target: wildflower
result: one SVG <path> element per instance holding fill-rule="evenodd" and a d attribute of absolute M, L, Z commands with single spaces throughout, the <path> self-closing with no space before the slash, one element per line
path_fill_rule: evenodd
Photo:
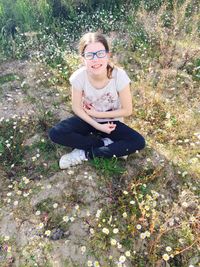
<path fill-rule="evenodd" d="M 146 237 L 150 237 L 150 232 L 148 231 L 145 232 Z"/>
<path fill-rule="evenodd" d="M 184 177 L 188 174 L 187 171 L 185 171 L 182 173 L 182 177 Z"/>
<path fill-rule="evenodd" d="M 47 187 L 47 189 L 50 189 L 52 187 L 51 184 L 48 184 Z"/>
<path fill-rule="evenodd" d="M 188 207 L 188 203 L 187 202 L 183 202 L 182 205 L 182 207 L 187 208 Z"/>
<path fill-rule="evenodd" d="M 111 245 L 115 246 L 117 243 L 118 242 L 114 239 L 111 239 L 110 243 L 111 241 Z"/>
<path fill-rule="evenodd" d="M 117 243 L 118 250 L 119 249 L 123 248 L 121 247 L 123 246 L 119 243 Z"/>
<path fill-rule="evenodd" d="M 103 228 L 102 231 L 104 233 L 107 235 L 109 234 L 109 229 L 105 228 Z"/>
<path fill-rule="evenodd" d="M 125 212 L 121 215 L 123 215 L 123 218 L 127 218 L 127 213 Z"/>
<path fill-rule="evenodd" d="M 135 201 L 133 200 L 129 202 L 131 203 L 129 204 L 134 205 L 135 203 Z"/>
<path fill-rule="evenodd" d="M 126 258 L 123 254 L 121 257 L 120 255 L 119 261 L 120 263 L 124 263 L 126 260 Z"/>
<path fill-rule="evenodd" d="M 93 265 L 92 261 L 88 260 L 87 265 L 89 267 L 91 267 Z"/>
<path fill-rule="evenodd" d="M 42 224 L 41 222 L 38 226 L 39 229 L 42 229 L 44 226 L 43 222 Z"/>
<path fill-rule="evenodd" d="M 4 241 L 7 241 L 11 238 L 9 236 L 5 236 L 4 239 Z"/>
<path fill-rule="evenodd" d="M 141 239 L 145 239 L 146 238 L 146 234 L 145 233 L 141 233 L 140 236 Z"/>
<path fill-rule="evenodd" d="M 112 260 L 113 258 L 113 256 L 111 255 L 109 255 L 109 260 Z"/>
<path fill-rule="evenodd" d="M 94 262 L 94 267 L 100 267 L 99 262 L 97 261 Z"/>
<path fill-rule="evenodd" d="M 64 216 L 63 219 L 64 222 L 68 222 L 69 221 L 69 217 L 68 216 Z"/>
<path fill-rule="evenodd" d="M 143 227 L 139 224 L 137 224 L 136 228 L 139 230 Z"/>
<path fill-rule="evenodd" d="M 6 194 L 8 195 L 6 196 L 11 196 L 13 194 L 10 192 Z"/>
<path fill-rule="evenodd" d="M 102 209 L 98 209 L 100 210 L 97 210 L 96 217 L 97 218 L 99 218 L 102 211 Z"/>
<path fill-rule="evenodd" d="M 26 197 L 29 195 L 29 192 L 27 193 L 26 194 L 24 191 L 23 196 Z"/>
<path fill-rule="evenodd" d="M 26 184 L 28 184 L 30 182 L 28 178 L 26 177 L 22 177 L 23 182 Z"/>
<path fill-rule="evenodd" d="M 172 249 L 169 245 L 168 247 L 167 245 L 166 250 L 168 252 L 172 251 Z"/>
<path fill-rule="evenodd" d="M 86 246 L 82 246 L 81 249 L 82 254 L 84 254 L 86 250 Z"/>
<path fill-rule="evenodd" d="M 89 217 L 91 215 L 89 210 L 88 212 L 87 210 L 86 215 L 87 216 Z"/>
<path fill-rule="evenodd" d="M 7 252 L 10 253 L 11 251 L 11 246 L 8 246 L 7 248 Z"/>
<path fill-rule="evenodd" d="M 127 191 L 123 191 L 123 194 L 126 195 L 129 193 Z"/>
<path fill-rule="evenodd" d="M 168 261 L 170 257 L 169 256 L 168 254 L 163 254 L 162 258 L 166 261 Z"/>
<path fill-rule="evenodd" d="M 54 203 L 53 206 L 54 210 L 55 209 L 58 207 L 58 203 Z"/>
<path fill-rule="evenodd" d="M 14 203 L 14 206 L 16 206 L 18 205 L 18 201 L 14 201 L 13 205 Z"/>
<path fill-rule="evenodd" d="M 75 207 L 76 211 L 77 210 L 79 209 L 79 205 L 77 204 Z"/>
<path fill-rule="evenodd" d="M 76 219 L 74 217 L 70 217 L 70 221 L 72 222 Z"/>
<path fill-rule="evenodd" d="M 37 157 L 33 156 L 32 159 L 32 161 L 36 161 Z"/>
<path fill-rule="evenodd" d="M 131 255 L 130 251 L 126 251 L 125 254 L 127 257 L 130 257 Z"/>
<path fill-rule="evenodd" d="M 51 232 L 50 230 L 46 230 L 45 233 L 46 236 L 50 236 Z"/>
<path fill-rule="evenodd" d="M 22 191 L 18 190 L 17 193 L 17 195 L 21 195 L 22 193 Z"/>
<path fill-rule="evenodd" d="M 116 228 L 114 228 L 113 231 L 114 234 L 116 234 L 120 231 Z"/>
<path fill-rule="evenodd" d="M 41 213 L 38 209 L 35 214 L 37 216 L 39 216 Z"/>
<path fill-rule="evenodd" d="M 95 232 L 93 228 L 90 228 L 90 233 L 93 235 Z"/>

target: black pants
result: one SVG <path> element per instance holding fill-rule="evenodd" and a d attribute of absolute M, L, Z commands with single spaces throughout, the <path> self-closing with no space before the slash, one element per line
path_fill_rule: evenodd
<path fill-rule="evenodd" d="M 142 150 L 145 146 L 145 141 L 143 137 L 137 132 L 129 127 L 125 124 L 119 121 L 114 121 L 116 128 L 109 134 L 104 133 L 97 130 L 89 124 L 77 116 L 74 116 L 62 121 L 49 130 L 49 135 L 50 139 L 54 142 L 61 145 L 73 148 L 83 149 L 86 153 L 86 155 L 90 160 L 94 157 L 101 157 L 110 158 L 114 156 L 119 157 L 133 153 L 137 150 Z M 104 142 L 101 139 L 106 137 L 110 138 L 114 142 L 108 146 L 104 146 Z"/>

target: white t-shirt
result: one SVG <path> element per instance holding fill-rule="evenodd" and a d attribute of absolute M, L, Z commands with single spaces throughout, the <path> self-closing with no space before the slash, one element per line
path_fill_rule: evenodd
<path fill-rule="evenodd" d="M 94 107 L 96 111 L 103 112 L 115 110 L 120 109 L 121 105 L 120 104 L 118 92 L 125 88 L 131 81 L 125 71 L 121 68 L 115 67 L 112 72 L 112 77 L 106 86 L 100 89 L 97 89 L 90 84 L 92 83 L 89 82 L 86 70 L 86 67 L 83 66 L 74 72 L 69 79 L 70 83 L 75 89 L 83 92 L 83 97 L 82 101 L 83 105 L 91 104 Z M 122 120 L 122 118 L 97 118 L 93 118 L 98 122 L 118 120 Z"/>

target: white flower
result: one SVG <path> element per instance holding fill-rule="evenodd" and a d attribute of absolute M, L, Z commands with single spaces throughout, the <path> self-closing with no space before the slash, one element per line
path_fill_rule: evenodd
<path fill-rule="evenodd" d="M 70 221 L 72 222 L 76 219 L 74 217 L 70 217 Z"/>
<path fill-rule="evenodd" d="M 90 228 L 90 233 L 93 235 L 95 232 L 93 228 Z"/>
<path fill-rule="evenodd" d="M 68 222 L 69 221 L 69 217 L 68 216 L 64 216 L 63 219 L 64 222 Z"/>
<path fill-rule="evenodd" d="M 53 186 L 50 184 L 49 184 L 47 185 L 47 189 L 49 189 Z"/>
<path fill-rule="evenodd" d="M 45 233 L 46 236 L 50 236 L 51 232 L 50 230 L 46 230 Z"/>
<path fill-rule="evenodd" d="M 166 250 L 168 252 L 172 251 L 172 249 L 169 245 L 168 247 L 167 245 Z"/>
<path fill-rule="evenodd" d="M 117 234 L 119 232 L 118 228 L 114 228 L 113 231 L 114 234 Z"/>
<path fill-rule="evenodd" d="M 117 243 L 118 242 L 114 239 L 111 239 L 110 243 L 111 241 L 111 245 L 115 246 Z"/>
<path fill-rule="evenodd" d="M 5 236 L 4 239 L 4 241 L 7 241 L 11 238 L 9 236 Z"/>
<path fill-rule="evenodd" d="M 16 201 L 18 200 L 14 201 L 13 205 L 14 203 L 14 206 L 16 206 L 18 205 L 18 201 Z"/>
<path fill-rule="evenodd" d="M 43 222 L 42 224 L 41 222 L 38 226 L 39 229 L 42 229 L 44 226 Z"/>
<path fill-rule="evenodd" d="M 109 229 L 105 228 L 103 228 L 102 231 L 104 233 L 107 235 L 109 234 Z"/>
<path fill-rule="evenodd" d="M 22 193 L 22 191 L 18 190 L 17 193 L 17 195 L 21 195 Z"/>
<path fill-rule="evenodd" d="M 141 233 L 140 236 L 141 239 L 145 239 L 146 238 L 146 234 L 145 233 Z"/>
<path fill-rule="evenodd" d="M 131 255 L 130 251 L 126 251 L 125 254 L 127 257 L 130 257 Z"/>
<path fill-rule="evenodd" d="M 123 191 L 123 194 L 126 195 L 129 193 L 127 191 Z"/>
<path fill-rule="evenodd" d="M 188 207 L 188 203 L 187 202 L 183 202 L 182 205 L 182 207 L 187 208 Z"/>
<path fill-rule="evenodd" d="M 146 237 L 150 237 L 150 232 L 149 231 L 145 231 L 145 233 Z"/>
<path fill-rule="evenodd" d="M 119 261 L 120 263 L 124 263 L 126 260 L 126 258 L 123 254 L 121 257 L 120 255 Z"/>
<path fill-rule="evenodd" d="M 96 217 L 97 218 L 99 218 L 102 211 L 102 209 L 98 209 L 100 210 L 97 210 Z"/>
<path fill-rule="evenodd" d="M 92 261 L 88 260 L 87 265 L 89 267 L 93 266 L 93 265 Z"/>
<path fill-rule="evenodd" d="M 55 209 L 58 207 L 58 203 L 54 203 L 53 206 L 54 210 Z"/>
<path fill-rule="evenodd" d="M 134 205 L 135 203 L 135 201 L 133 200 L 129 202 L 131 203 L 129 204 Z"/>
<path fill-rule="evenodd" d="M 119 243 L 117 243 L 118 250 L 119 249 L 123 248 L 121 247 L 123 246 Z"/>
<path fill-rule="evenodd" d="M 162 258 L 166 261 L 168 261 L 170 257 L 169 256 L 168 254 L 163 254 Z"/>
<path fill-rule="evenodd" d="M 139 230 L 143 227 L 139 224 L 137 224 L 136 228 Z"/>
<path fill-rule="evenodd" d="M 99 262 L 97 261 L 94 262 L 94 267 L 100 267 Z"/>
<path fill-rule="evenodd" d="M 41 213 L 38 209 L 35 214 L 37 216 L 39 216 Z"/>
<path fill-rule="evenodd" d="M 125 212 L 121 215 L 125 218 L 127 218 L 127 213 Z"/>
<path fill-rule="evenodd" d="M 81 249 L 82 254 L 84 254 L 86 250 L 86 246 L 82 246 Z"/>

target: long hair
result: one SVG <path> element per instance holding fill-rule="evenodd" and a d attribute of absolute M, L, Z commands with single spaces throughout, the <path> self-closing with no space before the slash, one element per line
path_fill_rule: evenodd
<path fill-rule="evenodd" d="M 109 52 L 109 46 L 107 41 L 105 37 L 102 33 L 98 32 L 87 32 L 89 33 L 84 34 L 80 40 L 79 43 L 79 51 L 80 55 L 83 55 L 85 49 L 87 45 L 91 44 L 89 43 L 99 42 L 103 44 L 105 48 L 106 52 Z M 112 65 L 109 63 L 108 62 L 107 69 L 107 76 L 110 80 L 112 77 L 112 72 L 114 68 L 114 65 Z"/>

